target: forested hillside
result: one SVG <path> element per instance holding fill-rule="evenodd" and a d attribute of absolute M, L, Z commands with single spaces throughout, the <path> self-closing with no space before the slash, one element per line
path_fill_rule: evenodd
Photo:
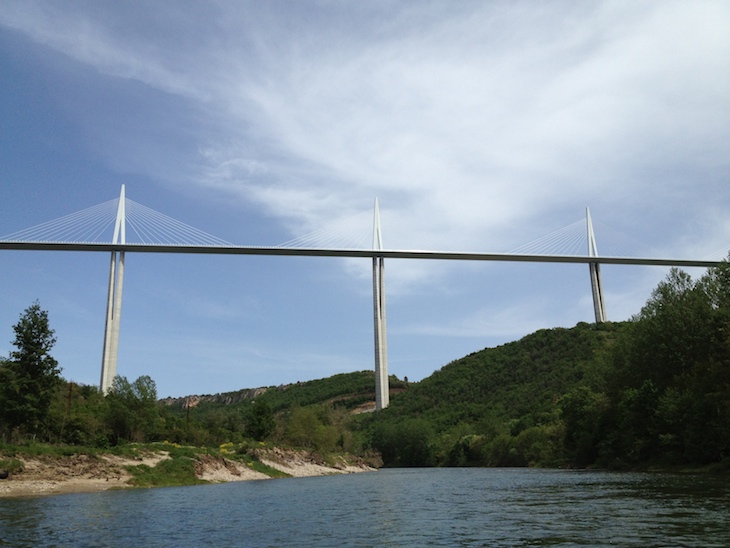
<path fill-rule="evenodd" d="M 472 354 L 449 364 L 392 401 L 391 406 L 367 423 L 374 445 L 382 452 L 385 463 L 393 465 L 463 465 L 512 466 L 560 464 L 563 460 L 562 441 L 564 430 L 561 420 L 561 401 L 576 386 L 598 387 L 613 344 L 624 324 L 580 324 L 572 329 L 541 330 L 518 341 Z"/>
<path fill-rule="evenodd" d="M 572 328 L 544 329 L 501 347 L 482 350 L 450 363 L 419 383 L 408 383 L 391 376 L 391 406 L 373 414 L 374 375 L 370 370 L 284 386 L 241 390 L 224 394 L 158 401 L 154 381 L 147 375 L 133 381 L 118 376 L 106 397 L 95 388 L 63 381 L 58 365 L 50 353 L 55 340 L 47 315 L 36 302 L 25 311 L 15 328 L 17 350 L 0 363 L 0 437 L 13 444 L 41 442 L 99 447 L 159 441 L 208 447 L 234 447 L 243 452 L 262 445 L 298 447 L 324 454 L 346 452 L 378 460 L 380 454 L 386 466 L 596 466 L 622 469 L 655 466 L 727 466 L 730 453 L 730 267 L 726 261 L 695 280 L 682 270 L 675 270 L 656 288 L 640 313 L 626 323 L 580 324 Z"/>
<path fill-rule="evenodd" d="M 722 463 L 730 454 L 730 268 L 726 262 L 696 280 L 676 268 L 654 291 L 646 305 L 629 323 L 581 324 L 571 329 L 544 330 L 498 348 L 484 350 L 451 363 L 392 401 L 391 407 L 364 424 L 374 447 L 381 452 L 386 465 L 573 466 L 599 466 L 617 468 L 688 465 L 695 466 Z"/>

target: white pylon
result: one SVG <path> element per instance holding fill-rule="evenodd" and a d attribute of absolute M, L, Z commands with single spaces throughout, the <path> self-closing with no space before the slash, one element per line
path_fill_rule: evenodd
<path fill-rule="evenodd" d="M 112 386 L 115 375 L 116 377 L 121 312 L 123 280 L 124 272 L 124 251 L 120 251 L 117 258 L 117 251 L 112 251 L 111 258 L 104 341 L 100 386 L 100 391 L 106 395 Z M 125 186 L 122 184 L 112 244 L 126 244 L 125 193 Z"/>
<path fill-rule="evenodd" d="M 590 262 L 589 267 L 592 293 L 594 305 L 595 319 L 596 323 L 606 322 L 606 318 L 604 297 L 602 287 L 600 271 L 600 264 L 597 262 Z M 589 257 L 598 257 L 598 252 L 589 209 L 587 206 L 586 211 L 587 234 L 588 244 L 588 253 Z"/>
<path fill-rule="evenodd" d="M 387 346 L 386 319 L 384 272 L 384 257 L 373 257 L 373 286 L 374 320 L 375 366 L 376 410 L 381 410 L 389 406 L 389 392 Z M 383 246 L 378 201 L 376 197 L 374 208 L 373 250 L 382 250 Z"/>

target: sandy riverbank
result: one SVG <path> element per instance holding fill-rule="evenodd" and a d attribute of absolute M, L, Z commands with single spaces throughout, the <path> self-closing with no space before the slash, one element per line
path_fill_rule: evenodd
<path fill-rule="evenodd" d="M 22 471 L 12 474 L 6 479 L 0 481 L 0 497 L 31 496 L 91 492 L 130 488 L 131 476 L 124 467 L 143 464 L 153 467 L 170 456 L 165 452 L 161 451 L 133 459 L 109 455 L 94 457 L 86 455 L 75 455 L 67 457 L 46 457 L 18 458 L 23 464 Z M 307 477 L 372 471 L 376 469 L 363 464 L 355 464 L 339 461 L 332 467 L 308 452 L 276 449 L 260 450 L 257 456 L 261 462 L 292 477 Z M 197 462 L 195 467 L 198 478 L 212 483 L 272 479 L 267 475 L 253 470 L 244 464 L 220 457 L 203 456 Z"/>

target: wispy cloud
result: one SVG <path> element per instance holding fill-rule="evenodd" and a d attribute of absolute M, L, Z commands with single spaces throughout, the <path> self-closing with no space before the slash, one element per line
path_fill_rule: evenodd
<path fill-rule="evenodd" d="M 262 4 L 150 7 L 143 10 L 75 9 L 50 3 L 16 3 L 2 15 L 2 22 L 108 75 L 137 80 L 154 89 L 189 99 L 201 110 L 216 114 L 215 125 L 206 127 L 198 147 L 197 170 L 186 182 L 222 188 L 255 202 L 296 230 L 306 232 L 336 219 L 339 210 L 356 211 L 378 194 L 384 206 L 398 214 L 389 238 L 406 246 L 420 235 L 445 246 L 455 241 L 470 249 L 503 242 L 522 243 L 514 225 L 538 221 L 547 211 L 581 209 L 588 202 L 622 203 L 628 214 L 639 215 L 641 201 L 676 209 L 667 174 L 679 169 L 726 168 L 730 44 L 726 31 L 730 8 L 722 2 L 681 3 L 677 2 L 571 4 L 473 3 L 451 6 L 377 3 L 367 8 L 324 3 L 302 4 L 289 13 L 280 2 Z M 691 192 L 700 195 L 717 188 L 718 180 L 694 180 Z"/>
<path fill-rule="evenodd" d="M 358 214 L 368 229 L 374 197 L 379 198 L 386 247 L 506 252 L 575 222 L 589 205 L 594 219 L 671 257 L 724 257 L 730 244 L 730 190 L 730 4 L 722 0 L 622 2 L 418 2 L 242 1 L 114 3 L 26 0 L 3 2 L 0 20 L 8 44 L 23 43 L 16 54 L 52 85 L 50 95 L 85 140 L 75 150 L 80 161 L 100 162 L 116 173 L 159 184 L 227 213 L 200 228 L 237 243 L 269 245 L 338 225 Z M 387 261 L 388 302 L 408 309 L 392 332 L 447 339 L 479 337 L 482 332 L 511 338 L 538 327 L 591 319 L 589 294 L 549 294 L 568 283 L 562 271 L 517 286 L 524 264 L 509 271 L 443 262 Z M 606 269 L 609 317 L 620 320 L 637 311 L 659 274 L 624 275 L 622 270 Z M 157 297 L 180 314 L 207 318 L 213 323 L 250 317 L 224 298 L 167 289 Z M 359 300 L 370 290 L 368 264 L 355 260 L 338 262 L 361 289 L 353 290 Z M 436 317 L 408 317 L 435 295 L 459 308 Z M 489 308 L 471 301 L 459 285 L 483 284 L 495 292 Z M 222 284 L 221 295 L 237 291 L 238 286 Z M 611 246 L 600 233 L 598 250 Z M 221 348 L 221 359 L 236 352 Z"/>

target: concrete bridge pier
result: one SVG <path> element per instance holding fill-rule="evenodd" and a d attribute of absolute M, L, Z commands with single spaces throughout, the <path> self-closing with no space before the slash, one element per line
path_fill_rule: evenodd
<path fill-rule="evenodd" d="M 595 319 L 596 323 L 606 322 L 605 302 L 602 287 L 600 271 L 600 264 L 597 262 L 589 262 L 589 269 L 594 307 Z M 597 257 L 598 255 L 594 231 L 590 214 L 589 208 L 586 208 L 586 217 L 588 241 L 588 255 L 591 257 Z"/>
<path fill-rule="evenodd" d="M 116 375 L 119 340 L 124 270 L 124 251 L 111 251 L 110 271 L 104 341 L 100 386 L 100 391 L 106 395 L 111 388 Z M 122 184 L 113 239 L 114 244 L 126 244 L 125 199 L 125 188 Z"/>
<path fill-rule="evenodd" d="M 384 257 L 373 256 L 373 286 L 374 320 L 375 366 L 376 410 L 381 410 L 389 406 L 389 392 L 387 346 L 384 269 Z M 383 246 L 378 203 L 376 198 L 374 212 L 374 223 L 373 246 L 374 250 L 382 250 Z"/>

